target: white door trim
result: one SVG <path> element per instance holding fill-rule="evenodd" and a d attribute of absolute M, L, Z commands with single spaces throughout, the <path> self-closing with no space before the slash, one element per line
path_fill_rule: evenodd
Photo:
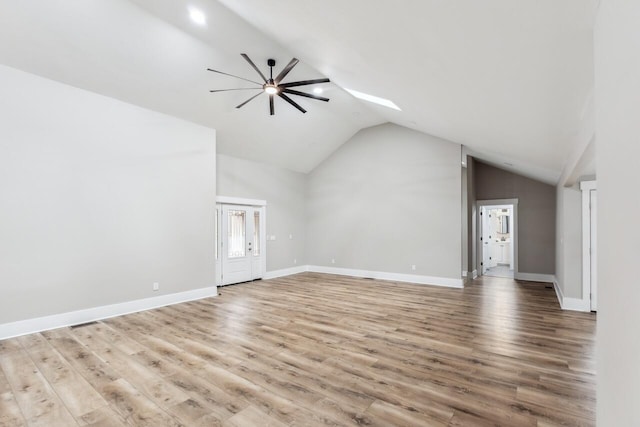
<path fill-rule="evenodd" d="M 582 297 L 583 307 L 591 307 L 591 224 L 591 211 L 590 207 L 591 199 L 591 191 L 597 190 L 597 186 L 596 181 L 581 181 L 580 188 L 582 192 Z"/>
<path fill-rule="evenodd" d="M 476 258 L 478 275 L 482 275 L 482 269 L 480 263 L 483 259 L 483 251 L 482 242 L 480 238 L 482 235 L 482 219 L 480 213 L 482 207 L 489 208 L 496 206 L 511 205 L 513 206 L 513 257 L 514 275 L 515 279 L 519 273 L 518 264 L 518 201 L 519 200 L 516 198 L 511 199 L 476 200 L 476 212 L 478 213 L 476 216 L 476 246 L 477 244 Z"/>
<path fill-rule="evenodd" d="M 238 198 L 222 196 L 216 196 L 217 227 L 218 233 L 222 234 L 222 210 L 224 205 L 228 205 L 250 207 L 259 210 L 261 218 L 260 241 L 260 249 L 261 253 L 260 260 L 260 271 L 259 278 L 266 278 L 266 270 L 267 247 L 266 240 L 266 208 L 267 202 L 263 200 Z M 215 261 L 216 273 L 216 286 L 223 286 L 223 275 L 222 260 L 223 256 L 222 249 L 222 238 L 218 235 L 215 242 L 217 249 L 218 257 Z M 253 204 L 244 204 L 240 201 L 250 202 Z M 230 200 L 232 203 L 225 202 Z"/>
<path fill-rule="evenodd" d="M 266 206 L 267 204 L 266 200 L 254 199 L 243 198 L 227 196 L 216 196 L 216 203 L 221 204 L 243 205 L 250 206 Z"/>

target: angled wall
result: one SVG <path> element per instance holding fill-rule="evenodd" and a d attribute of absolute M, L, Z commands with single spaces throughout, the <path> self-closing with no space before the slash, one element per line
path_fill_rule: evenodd
<path fill-rule="evenodd" d="M 458 279 L 461 279 L 461 182 L 460 145 L 392 124 L 385 124 L 360 131 L 309 174 L 307 198 L 307 259 L 311 265 Z"/>

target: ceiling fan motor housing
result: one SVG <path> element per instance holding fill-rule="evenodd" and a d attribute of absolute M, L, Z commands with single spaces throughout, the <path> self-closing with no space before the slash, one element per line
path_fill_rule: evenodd
<path fill-rule="evenodd" d="M 262 89 L 262 93 L 266 93 L 269 97 L 269 109 L 270 115 L 275 115 L 274 100 L 274 95 L 279 97 L 303 113 L 306 113 L 306 110 L 286 95 L 288 94 L 328 102 L 329 98 L 290 89 L 294 87 L 331 82 L 328 78 L 324 78 L 281 83 L 285 77 L 295 66 L 300 61 L 296 58 L 292 58 L 288 65 L 284 67 L 275 79 L 273 76 L 273 68 L 276 64 L 276 60 L 271 58 L 266 61 L 269 67 L 269 79 L 264 75 L 250 58 L 242 52 L 241 55 L 260 76 L 264 83 L 261 83 L 220 71 L 208 68 L 207 70 L 229 76 L 244 80 L 260 86 L 255 88 L 240 88 L 232 89 L 212 90 L 209 92 L 221 92 L 237 90 L 241 90 Z M 257 93 L 247 100 L 235 108 L 240 108 L 261 94 Z"/>

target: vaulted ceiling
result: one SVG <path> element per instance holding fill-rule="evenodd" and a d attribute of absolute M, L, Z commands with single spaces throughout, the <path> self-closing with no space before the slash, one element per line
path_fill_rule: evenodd
<path fill-rule="evenodd" d="M 583 135 L 589 113 L 593 83 L 592 32 L 596 0 L 489 0 L 485 1 L 385 0 L 271 0 L 117 0 L 16 2 L 1 0 L 0 5 L 0 63 L 217 129 L 219 152 L 308 172 L 360 129 L 388 121 L 459 143 L 481 158 L 551 183 L 556 181 L 573 146 Z M 304 115 L 282 101 L 276 103 L 276 116 L 269 116 L 267 99 L 263 95 L 239 110 L 234 108 L 253 93 L 244 91 L 210 94 L 209 89 L 244 87 L 243 81 L 205 71 L 214 68 L 251 79 L 258 76 L 239 55 L 246 52 L 266 72 L 266 59 L 275 58 L 277 71 L 296 55 L 301 61 L 286 80 L 329 77 L 333 82 L 323 86 L 330 103 L 295 98 L 309 112 Z M 342 89 L 353 89 L 393 100 L 403 111 L 387 109 L 354 98 Z M 195 25 L 188 16 L 189 7 L 200 9 L 208 19 L 205 26 Z"/>

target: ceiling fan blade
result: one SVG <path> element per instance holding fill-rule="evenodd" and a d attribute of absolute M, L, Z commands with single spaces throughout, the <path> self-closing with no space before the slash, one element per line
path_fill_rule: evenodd
<path fill-rule="evenodd" d="M 216 70 L 208 68 L 207 69 L 207 70 L 213 72 L 229 76 L 243 80 L 259 85 L 263 85 L 262 84 L 242 77 L 236 76 L 231 74 Z"/>
<path fill-rule="evenodd" d="M 302 92 L 295 90 L 285 88 L 281 90 L 283 91 L 282 92 L 290 94 L 295 95 L 306 97 L 327 102 L 329 101 L 329 98 L 322 97 L 315 95 Z"/>
<path fill-rule="evenodd" d="M 274 95 L 269 95 L 270 114 L 271 115 L 273 116 L 275 114 L 274 107 Z"/>
<path fill-rule="evenodd" d="M 261 92 L 253 96 L 247 100 L 236 107 L 237 108 L 239 109 L 240 108 L 248 103 L 263 93 L 264 92 Z"/>
<path fill-rule="evenodd" d="M 326 78 L 321 79 L 307 80 L 279 84 L 278 86 L 284 88 L 289 87 L 293 87 L 307 85 L 322 83 L 326 83 L 330 82 L 330 79 Z"/>
<path fill-rule="evenodd" d="M 262 88 L 233 88 L 235 89 L 230 89 L 214 90 L 210 90 L 211 93 L 220 92 L 232 91 L 247 90 L 262 90 Z"/>
<path fill-rule="evenodd" d="M 281 92 L 277 94 L 279 96 L 286 101 L 303 113 L 306 113 L 306 110 L 299 105 L 290 98 L 283 93 Z"/>
<path fill-rule="evenodd" d="M 266 78 L 263 74 L 257 67 L 250 58 L 246 54 L 242 53 L 241 55 L 254 69 L 261 77 L 264 81 L 266 83 L 267 83 L 267 79 Z"/>
<path fill-rule="evenodd" d="M 274 81 L 277 86 L 281 80 L 296 66 L 299 61 L 297 58 L 293 58 L 289 63 L 278 75 L 275 79 Z"/>

